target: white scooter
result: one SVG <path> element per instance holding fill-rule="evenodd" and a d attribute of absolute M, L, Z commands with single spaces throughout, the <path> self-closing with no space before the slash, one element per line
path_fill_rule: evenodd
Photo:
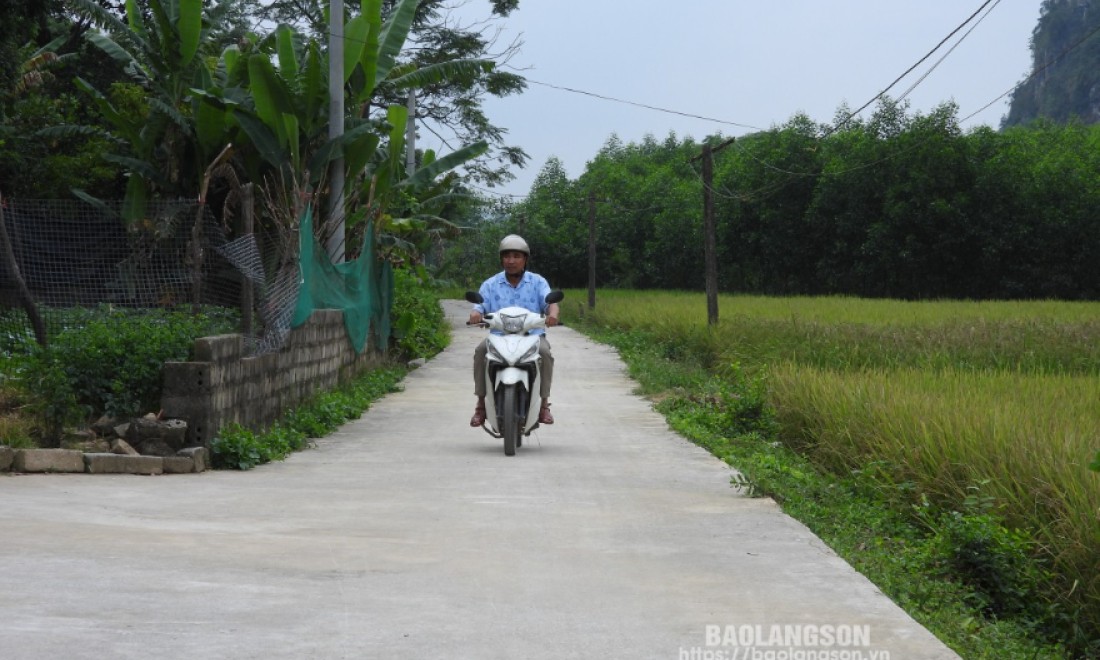
<path fill-rule="evenodd" d="M 491 395 L 485 399 L 486 419 L 483 429 L 494 437 L 504 439 L 504 455 L 513 456 L 517 447 L 522 446 L 522 437 L 528 435 L 537 427 L 541 401 L 541 359 L 539 353 L 540 336 L 528 334 L 532 330 L 546 327 L 546 317 L 521 307 L 505 307 L 493 313 L 484 314 L 482 326 L 504 334 L 490 334 L 487 340 L 486 384 L 492 387 Z M 565 297 L 562 291 L 553 291 L 546 296 L 547 305 L 559 302 Z M 470 291 L 465 294 L 466 300 L 475 304 L 483 303 L 480 293 Z"/>

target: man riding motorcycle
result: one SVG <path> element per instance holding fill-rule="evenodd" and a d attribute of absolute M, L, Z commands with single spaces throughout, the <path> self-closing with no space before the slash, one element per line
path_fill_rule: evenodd
<path fill-rule="evenodd" d="M 498 248 L 503 271 L 482 282 L 479 292 L 484 302 L 474 305 L 469 317 L 469 324 L 477 324 L 482 322 L 484 314 L 494 313 L 501 308 L 515 306 L 546 315 L 546 326 L 557 326 L 560 316 L 559 304 L 544 302 L 551 288 L 546 279 L 537 274 L 527 271 L 527 264 L 530 257 L 530 248 L 522 237 L 513 234 L 503 238 Z M 541 390 L 542 400 L 538 420 L 540 424 L 548 425 L 555 423 L 549 409 L 549 397 L 554 362 L 549 343 L 543 329 L 535 329 L 530 333 L 541 335 L 539 353 L 542 361 L 541 374 Z M 474 380 L 477 403 L 470 423 L 473 428 L 485 424 L 485 397 L 487 393 L 486 372 L 486 343 L 480 341 L 474 355 Z"/>

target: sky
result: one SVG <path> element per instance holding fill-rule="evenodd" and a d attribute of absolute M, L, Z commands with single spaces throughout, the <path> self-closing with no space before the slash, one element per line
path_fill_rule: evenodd
<path fill-rule="evenodd" d="M 844 103 L 852 111 L 868 102 L 924 57 L 982 6 L 986 0 L 520 0 L 519 9 L 489 29 L 500 49 L 518 39 L 523 43 L 505 68 L 529 79 L 528 89 L 519 96 L 486 99 L 483 107 L 491 122 L 507 130 L 506 144 L 521 146 L 531 158 L 512 183 L 491 189 L 493 194 L 524 196 L 549 157 L 560 158 L 570 178 L 576 178 L 614 133 L 625 143 L 639 143 L 648 134 L 661 141 L 672 132 L 680 139 L 718 134 L 731 137 L 781 125 L 800 112 L 820 123 L 830 123 Z M 980 111 L 1026 77 L 1031 67 L 1030 38 L 1038 20 L 1041 0 L 992 0 L 980 24 L 970 23 L 888 92 L 895 99 L 927 73 L 927 77 L 907 96 L 911 113 L 927 113 L 946 101 L 957 102 L 965 130 L 984 124 L 996 128 L 1008 109 L 1008 95 Z M 452 18 L 465 25 L 489 15 L 489 0 L 456 0 Z M 669 113 L 559 89 L 567 88 L 684 114 Z M 449 151 L 442 143 L 422 131 L 420 146 Z M 682 116 L 694 115 L 727 123 Z"/>

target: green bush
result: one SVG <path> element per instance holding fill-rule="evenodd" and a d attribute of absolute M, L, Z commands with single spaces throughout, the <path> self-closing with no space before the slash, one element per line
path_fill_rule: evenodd
<path fill-rule="evenodd" d="M 395 272 L 395 298 L 392 313 L 394 319 L 393 330 L 396 348 L 404 358 L 425 358 L 433 356 L 444 349 L 450 342 L 443 313 L 436 296 L 428 285 L 426 272 L 421 269 L 417 272 L 399 268 Z"/>
<path fill-rule="evenodd" d="M 234 331 L 237 323 L 229 310 L 215 310 L 196 315 L 160 310 L 138 312 L 101 307 L 90 313 L 86 310 L 73 310 L 72 321 L 50 338 L 46 348 L 34 344 L 24 355 L 13 357 L 16 381 L 28 397 L 30 407 L 39 417 L 47 434 L 54 434 L 67 424 L 77 423 L 101 414 L 124 418 L 159 410 L 162 387 L 162 367 L 165 361 L 185 361 L 190 359 L 195 338 Z"/>
<path fill-rule="evenodd" d="M 973 605 L 988 616 L 999 617 L 1027 614 L 1040 614 L 1034 610 L 1041 600 L 1036 597 L 1042 577 L 1036 564 L 1032 558 L 1031 545 L 1024 534 L 1007 529 L 993 516 L 987 513 L 966 513 L 954 511 L 941 516 L 937 533 L 951 573 L 972 589 L 971 600 Z"/>

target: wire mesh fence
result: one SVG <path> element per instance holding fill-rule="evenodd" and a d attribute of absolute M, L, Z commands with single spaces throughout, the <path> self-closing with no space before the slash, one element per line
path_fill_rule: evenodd
<path fill-rule="evenodd" d="M 228 225 L 204 205 L 188 200 L 151 202 L 144 220 L 128 225 L 121 220 L 121 203 L 94 205 L 78 200 L 4 200 L 0 209 L 8 249 L 0 257 L 0 350 L 15 350 L 35 340 L 32 313 L 24 299 L 29 296 L 48 336 L 80 318 L 100 307 L 139 311 L 156 309 L 199 310 L 209 306 L 240 310 L 240 329 L 255 354 L 279 348 L 289 331 L 300 280 L 296 260 L 273 254 L 265 260 L 257 233 Z"/>

